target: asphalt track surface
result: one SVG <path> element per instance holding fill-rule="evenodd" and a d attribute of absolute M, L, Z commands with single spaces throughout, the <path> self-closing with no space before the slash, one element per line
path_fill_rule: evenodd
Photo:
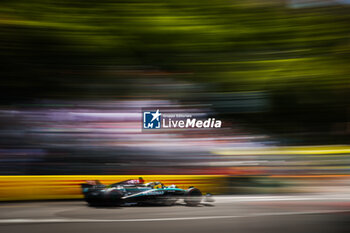
<path fill-rule="evenodd" d="M 180 232 L 207 233 L 205 232 L 224 233 L 228 232 L 247 233 L 255 232 L 264 233 L 315 232 L 319 233 L 328 232 L 350 232 L 350 195 L 308 195 L 286 196 L 224 196 L 216 197 L 216 202 L 195 207 L 190 207 L 180 202 L 173 206 L 148 206 L 106 207 L 95 208 L 88 206 L 82 201 L 21 202 L 0 204 L 0 232 L 6 233 L 11 232 L 29 233 L 46 232 L 52 233 L 61 232 L 82 232 L 86 233 L 95 232 L 116 232 L 120 233 L 139 232 L 167 232 L 171 233 Z"/>

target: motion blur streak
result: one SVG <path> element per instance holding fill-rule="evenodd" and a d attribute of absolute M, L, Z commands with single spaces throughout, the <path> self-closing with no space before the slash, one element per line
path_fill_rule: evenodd
<path fill-rule="evenodd" d="M 0 183 L 1 187 L 0 192 L 0 201 L 29 200 L 67 199 L 82 199 L 83 196 L 81 192 L 80 184 L 86 182 L 86 180 L 99 180 L 104 184 L 110 184 L 125 180 L 130 178 L 130 176 L 116 175 L 83 175 L 77 176 L 62 175 L 60 176 L 0 176 Z M 195 186 L 199 188 L 204 192 L 210 192 L 216 194 L 220 194 L 227 193 L 226 187 L 227 183 L 225 176 L 205 175 L 195 175 L 145 175 L 144 178 L 148 181 L 160 181 L 166 184 L 174 184 L 180 187 L 187 188 L 190 186 Z M 141 175 L 135 175 L 136 178 Z"/>
<path fill-rule="evenodd" d="M 330 212 L 324 213 L 320 210 L 350 210 L 348 201 L 343 199 L 328 203 L 327 199 L 315 204 L 311 199 L 325 193 L 347 195 L 350 191 L 350 0 L 72 0 L 1 0 L 0 5 L 0 200 L 5 207 L 0 207 L 0 218 L 12 220 L 53 213 L 49 219 L 55 219 L 63 212 L 79 209 L 87 213 L 80 219 L 105 219 L 109 216 L 118 219 L 129 213 L 143 219 L 167 217 L 176 219 L 185 212 L 187 218 L 210 212 L 210 216 L 226 216 L 243 215 L 247 211 L 255 217 L 245 219 L 240 222 L 233 219 L 215 219 L 183 221 L 181 230 L 177 224 L 164 221 L 158 227 L 159 232 L 286 232 L 349 232 L 350 226 L 346 213 Z M 167 185 L 175 184 L 182 187 L 196 186 L 201 190 L 219 195 L 256 195 L 268 201 L 267 194 L 282 195 L 311 195 L 297 207 L 285 200 L 277 203 L 259 203 L 260 209 L 242 203 L 237 210 L 234 204 L 202 205 L 197 208 L 187 208 L 180 203 L 176 206 L 163 208 L 107 209 L 89 208 L 79 201 L 81 194 L 78 186 L 88 180 L 99 179 L 106 184 L 128 179 L 137 179 L 141 175 L 146 182 L 161 181 Z M 86 232 L 110 230 L 124 232 L 153 232 L 155 228 L 147 223 L 135 223 L 131 228 L 123 222 L 103 224 L 60 223 L 60 227 L 48 227 L 43 223 L 28 224 L 28 230 L 15 224 L 0 226 L 0 232 L 35 232 L 48 228 L 53 232 L 78 230 Z M 199 122 L 222 121 L 221 128 L 158 128 L 158 123 L 148 129 L 143 128 L 143 111 L 149 111 L 147 122 L 165 115 L 151 116 L 151 112 L 192 115 Z M 43 203 L 38 213 L 29 207 L 17 207 L 16 200 L 52 200 Z M 299 215 L 272 216 L 271 212 L 279 213 L 290 208 L 297 208 L 291 212 L 311 214 Z M 63 207 L 54 202 L 55 199 L 65 199 Z M 259 212 L 270 214 L 261 218 L 254 215 Z M 37 206 L 38 202 L 24 204 Z M 165 122 L 181 122 L 174 119 Z M 69 216 L 81 216 L 76 212 Z"/>

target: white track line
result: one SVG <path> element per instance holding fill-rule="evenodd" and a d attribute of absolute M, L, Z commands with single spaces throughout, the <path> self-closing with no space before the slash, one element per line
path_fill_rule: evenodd
<path fill-rule="evenodd" d="M 318 195 L 320 196 L 259 196 L 220 196 L 214 197 L 215 202 L 218 203 L 222 203 L 243 202 L 259 202 L 278 201 L 318 201 L 322 200 L 329 201 L 346 201 L 350 200 L 350 195 L 334 196 L 322 195 Z"/>
<path fill-rule="evenodd" d="M 287 212 L 263 213 L 259 213 L 243 215 L 216 216 L 207 216 L 189 217 L 167 218 L 162 218 L 140 219 L 78 219 L 68 218 L 46 219 L 0 219 L 0 224 L 15 224 L 36 223 L 97 223 L 101 222 L 102 223 L 125 222 L 144 222 L 167 221 L 172 221 L 195 220 L 219 219 L 242 218 L 254 217 L 273 216 L 284 216 L 293 215 L 316 214 L 341 213 L 350 212 L 350 210 L 320 210 L 318 211 L 309 211 Z"/>

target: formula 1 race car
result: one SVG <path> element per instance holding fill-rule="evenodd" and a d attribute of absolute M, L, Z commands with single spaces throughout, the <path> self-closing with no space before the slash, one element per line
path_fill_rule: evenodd
<path fill-rule="evenodd" d="M 187 189 L 180 189 L 175 185 L 165 186 L 160 182 L 152 182 L 144 184 L 138 180 L 127 180 L 109 185 L 104 185 L 97 181 L 89 181 L 81 186 L 85 201 L 91 206 L 98 206 L 102 205 L 117 206 L 128 204 L 146 204 L 169 205 L 173 205 L 177 200 L 183 199 L 186 204 L 190 206 L 198 206 L 202 201 L 207 202 L 212 202 L 214 201 L 210 193 L 203 198 L 201 191 L 194 187 L 190 187 Z"/>

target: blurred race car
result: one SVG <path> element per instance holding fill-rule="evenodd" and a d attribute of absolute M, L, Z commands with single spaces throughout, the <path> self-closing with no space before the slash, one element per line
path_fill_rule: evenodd
<path fill-rule="evenodd" d="M 143 179 L 139 178 L 138 180 L 128 180 L 108 185 L 104 185 L 97 181 L 88 181 L 81 186 L 85 201 L 91 206 L 106 205 L 112 205 L 116 206 L 126 204 L 149 204 L 168 205 L 172 205 L 180 199 L 183 199 L 186 204 L 190 206 L 198 206 L 202 201 L 207 202 L 212 202 L 214 201 L 210 193 L 203 198 L 202 194 L 200 190 L 192 186 L 185 190 L 177 187 L 176 185 L 165 186 L 160 182 L 156 182 L 144 183 Z"/>

